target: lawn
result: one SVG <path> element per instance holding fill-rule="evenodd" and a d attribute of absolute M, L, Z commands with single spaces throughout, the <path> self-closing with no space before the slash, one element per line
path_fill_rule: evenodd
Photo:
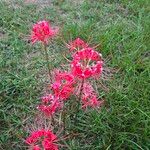
<path fill-rule="evenodd" d="M 88 113 L 81 112 L 78 119 L 78 126 L 74 127 L 82 136 L 76 138 L 65 140 L 69 150 L 150 150 L 150 99 L 149 89 L 150 65 L 149 60 L 150 52 L 148 51 L 150 47 L 150 12 L 149 14 L 150 6 L 148 0 L 84 0 L 46 0 L 42 2 L 42 0 L 31 0 L 17 1 L 2 0 L 0 3 L 0 82 L 0 150 L 21 150 L 26 149 L 23 139 L 28 135 L 25 131 L 27 120 L 34 116 L 39 99 L 45 91 L 47 83 L 47 78 L 44 61 L 40 52 L 41 48 L 39 44 L 32 45 L 29 39 L 32 25 L 38 21 L 45 19 L 50 20 L 52 24 L 60 28 L 61 35 L 56 38 L 49 47 L 49 53 L 53 67 L 57 67 L 64 62 L 62 55 L 67 49 L 64 45 L 63 41 L 67 42 L 78 37 L 87 41 L 92 45 L 99 45 L 96 50 L 102 53 L 105 61 L 105 65 L 110 71 L 108 74 L 108 80 L 102 80 L 101 82 L 105 88 L 103 88 L 99 91 L 102 99 L 105 99 L 105 104 L 100 111 L 91 111 Z"/>

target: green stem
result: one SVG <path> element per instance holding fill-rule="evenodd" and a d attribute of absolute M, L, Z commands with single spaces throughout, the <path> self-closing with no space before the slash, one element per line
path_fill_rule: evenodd
<path fill-rule="evenodd" d="M 42 44 L 44 45 L 45 57 L 45 59 L 47 64 L 48 72 L 50 80 L 50 82 L 52 82 L 51 73 L 50 69 L 51 71 L 51 67 L 49 61 L 48 53 L 46 44 Z"/>
<path fill-rule="evenodd" d="M 62 115 L 63 113 L 63 119 L 64 131 L 64 135 L 66 131 L 66 115 L 65 106 L 63 109 Z"/>
<path fill-rule="evenodd" d="M 79 99 L 77 105 L 77 109 L 75 117 L 75 123 L 77 123 L 77 121 L 78 113 L 80 109 L 80 105 L 82 98 L 83 89 L 84 83 L 84 79 L 82 79 L 81 84 L 80 90 Z"/>
<path fill-rule="evenodd" d="M 83 88 L 84 84 L 84 79 L 82 79 L 80 91 L 79 98 L 79 103 L 81 101 L 82 97 Z"/>

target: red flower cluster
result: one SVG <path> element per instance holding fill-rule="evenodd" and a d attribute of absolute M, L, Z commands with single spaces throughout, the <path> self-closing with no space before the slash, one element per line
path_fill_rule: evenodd
<path fill-rule="evenodd" d="M 59 98 L 54 96 L 51 94 L 47 95 L 42 97 L 42 103 L 36 108 L 39 109 L 41 111 L 47 116 L 53 115 L 57 110 L 61 109 L 63 104 L 60 102 Z"/>
<path fill-rule="evenodd" d="M 31 36 L 31 40 L 33 44 L 34 43 L 38 41 L 42 41 L 43 43 L 47 43 L 49 38 L 55 36 L 57 34 L 58 30 L 58 28 L 54 29 L 50 26 L 49 22 L 45 21 L 41 21 L 37 22 L 37 23 L 33 25 Z"/>
<path fill-rule="evenodd" d="M 91 84 L 87 82 L 85 82 L 83 86 L 82 101 L 82 108 L 84 108 L 84 109 L 88 107 L 96 108 L 101 106 L 103 103 L 103 101 L 99 101 L 97 97 L 97 95 L 93 88 Z"/>
<path fill-rule="evenodd" d="M 101 54 L 96 51 L 92 48 L 88 47 L 88 44 L 79 38 L 78 38 L 71 42 L 70 46 L 70 50 L 79 50 L 72 54 L 73 61 L 72 59 L 71 66 L 71 71 L 69 72 L 63 72 L 59 70 L 52 71 L 54 72 L 53 83 L 52 82 L 51 87 L 53 94 L 54 95 L 50 94 L 42 98 L 42 104 L 38 106 L 38 109 L 45 113 L 47 116 L 52 115 L 61 108 L 62 108 L 64 100 L 67 100 L 74 92 L 78 97 L 82 87 L 77 86 L 80 85 L 82 80 L 84 80 L 83 90 L 82 93 L 81 97 L 82 101 L 82 108 L 93 107 L 93 108 L 98 107 L 102 104 L 98 99 L 94 90 L 92 86 L 89 82 L 88 85 L 86 79 L 93 77 L 98 77 L 101 75 L 102 71 L 102 65 L 103 63 Z M 78 94 L 74 91 L 78 91 L 79 90 Z"/>
<path fill-rule="evenodd" d="M 93 108 L 99 107 L 102 105 L 103 101 L 99 101 L 97 97 L 98 97 L 92 86 L 88 81 L 87 83 L 87 79 L 93 77 L 98 77 L 101 75 L 103 68 L 103 66 L 102 55 L 89 46 L 87 43 L 82 40 L 78 38 L 72 42 L 71 43 L 69 48 L 72 50 L 78 50 L 73 54 L 72 55 L 73 59 L 71 63 L 71 71 L 73 76 L 76 77 L 78 83 L 82 85 L 79 87 L 78 85 L 76 95 L 80 96 L 80 92 L 82 91 L 81 96 L 82 104 L 82 108 L 92 107 Z M 82 83 L 80 82 L 85 81 Z M 83 83 L 83 88 L 82 86 Z M 78 80 L 79 79 L 81 80 Z"/>
<path fill-rule="evenodd" d="M 78 96 L 80 96 L 80 93 L 81 95 L 81 100 L 83 110 L 84 109 L 91 107 L 92 108 L 99 108 L 103 103 L 102 99 L 101 101 L 96 97 L 98 97 L 97 94 L 91 84 L 91 83 L 85 80 L 84 84 L 83 82 L 83 87 L 81 83 L 76 89 L 75 94 Z M 81 92 L 81 87 L 82 89 L 82 93 L 79 92 Z"/>
<path fill-rule="evenodd" d="M 54 74 L 54 83 L 52 85 L 52 89 L 54 93 L 55 97 L 56 96 L 60 98 L 58 99 L 65 100 L 70 97 L 70 96 L 72 93 L 74 89 L 73 85 L 74 83 L 74 77 L 71 73 L 65 72 L 61 72 L 60 70 L 56 70 Z"/>
<path fill-rule="evenodd" d="M 40 146 L 38 145 L 42 145 L 42 150 L 44 147 L 44 150 L 58 150 L 58 147 L 56 143 L 55 143 L 57 139 L 57 136 L 50 131 L 51 130 L 47 130 L 41 129 L 43 130 L 39 130 L 31 133 L 31 134 L 25 141 L 27 144 L 31 146 L 32 150 L 41 150 Z"/>
<path fill-rule="evenodd" d="M 63 107 L 64 102 L 74 93 L 80 99 L 82 104 L 82 108 L 85 109 L 89 107 L 94 108 L 100 107 L 104 101 L 100 101 L 94 89 L 88 80 L 92 78 L 99 77 L 102 73 L 103 67 L 103 63 L 101 54 L 97 52 L 94 48 L 89 47 L 89 44 L 79 38 L 78 38 L 71 42 L 67 46 L 70 51 L 72 56 L 72 60 L 70 66 L 70 71 L 66 72 L 58 70 L 53 71 L 53 83 L 50 84 L 52 94 L 48 94 L 41 98 L 41 102 L 37 108 L 39 110 L 43 112 L 48 117 L 54 114 Z M 58 145 L 54 142 L 58 142 L 57 137 L 52 131 L 43 129 L 31 133 L 31 135 L 27 138 L 25 142 L 29 145 L 32 150 L 42 150 L 40 149 L 49 150 L 58 150 Z M 44 42 L 45 47 L 48 42 L 48 39 L 56 35 L 59 29 L 53 29 L 47 21 L 41 21 L 33 25 L 31 37 L 32 44 L 38 41 Z M 46 50 L 46 58 L 47 62 L 48 62 L 47 52 Z M 49 68 L 49 73 L 51 79 L 50 67 Z"/>
<path fill-rule="evenodd" d="M 47 116 L 53 115 L 55 112 L 63 107 L 63 101 L 70 97 L 74 90 L 74 76 L 71 74 L 67 72 L 62 72 L 59 70 L 55 70 L 54 73 L 54 83 L 52 83 L 51 87 L 53 92 L 53 96 L 52 94 L 47 95 L 42 97 L 42 102 L 37 108 L 41 111 Z"/>
<path fill-rule="evenodd" d="M 73 75 L 78 77 L 81 78 L 85 78 L 85 79 L 90 77 L 99 76 L 102 72 L 102 65 L 103 63 L 101 58 L 101 54 L 97 52 L 92 48 L 85 48 L 77 52 L 73 55 L 73 60 L 71 64 L 71 68 Z"/>

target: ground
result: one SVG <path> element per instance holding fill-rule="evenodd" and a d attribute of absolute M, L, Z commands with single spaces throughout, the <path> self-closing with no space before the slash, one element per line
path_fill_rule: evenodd
<path fill-rule="evenodd" d="M 149 92 L 150 90 L 148 85 L 149 81 L 149 58 L 150 54 L 148 50 L 150 45 L 149 37 L 150 33 L 149 27 L 150 23 L 149 4 L 149 0 L 122 0 L 118 1 L 114 0 L 81 0 L 77 1 L 71 0 L 47 0 L 43 2 L 39 0 L 11 1 L 0 1 L 0 25 L 1 23 L 0 32 L 1 49 L 0 54 L 0 73 L 1 71 L 0 81 L 0 149 L 9 150 L 19 150 L 25 149 L 24 139 L 26 135 L 25 130 L 25 125 L 26 120 L 34 115 L 35 111 L 35 107 L 39 100 L 39 98 L 44 92 L 44 88 L 47 82 L 45 73 L 44 64 L 40 51 L 40 44 L 32 45 L 30 42 L 29 37 L 31 29 L 33 23 L 43 19 L 50 20 L 52 24 L 60 28 L 61 36 L 56 39 L 49 48 L 53 66 L 57 66 L 64 61 L 61 55 L 66 49 L 62 40 L 67 42 L 73 38 L 80 37 L 87 41 L 92 45 L 100 44 L 97 50 L 101 52 L 105 61 L 106 66 L 114 70 L 112 79 L 104 83 L 108 90 L 102 90 L 100 94 L 105 101 L 105 105 L 100 112 L 92 112 L 79 121 L 78 131 L 84 135 L 78 139 L 73 139 L 67 142 L 70 150 L 97 150 L 101 149 L 108 150 L 119 150 L 123 149 L 132 150 L 150 150 L 150 109 Z"/>

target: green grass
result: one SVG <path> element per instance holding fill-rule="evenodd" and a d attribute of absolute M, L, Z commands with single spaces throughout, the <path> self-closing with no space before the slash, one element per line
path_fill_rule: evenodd
<path fill-rule="evenodd" d="M 150 15 L 149 11 L 150 7 L 148 0 L 134 0 L 130 1 L 126 0 L 119 1 L 111 0 L 88 0 L 86 1 L 80 0 L 76 2 L 72 0 L 53 0 L 50 6 L 45 7 L 37 4 L 25 4 L 21 1 L 7 2 L 0 2 L 0 41 L 0 45 L 1 49 L 0 54 L 0 117 L 0 149 L 9 150 L 20 150 L 24 149 L 23 139 L 26 135 L 24 131 L 24 121 L 35 112 L 35 106 L 38 102 L 39 98 L 44 92 L 46 78 L 44 66 L 45 65 L 40 54 L 40 45 L 33 46 L 27 41 L 29 36 L 32 24 L 44 18 L 48 19 L 55 25 L 59 26 L 65 42 L 76 37 L 80 37 L 88 41 L 93 45 L 101 43 L 101 47 L 97 48 L 103 55 L 104 59 L 107 59 L 107 66 L 120 70 L 114 74 L 114 79 L 106 83 L 110 92 L 102 92 L 104 98 L 107 104 L 98 112 L 80 113 L 78 126 L 74 127 L 79 133 L 83 134 L 81 137 L 66 141 L 71 150 L 97 150 L 101 149 L 108 150 L 150 150 L 150 108 L 149 93 L 150 89 L 148 85 L 150 74 L 149 65 L 150 67 L 149 58 L 150 54 L 148 50 L 150 41 L 149 39 L 150 33 L 149 27 L 150 25 Z M 50 48 L 53 62 L 53 66 L 57 66 L 63 62 L 61 54 L 65 48 L 60 38 L 57 38 Z"/>

